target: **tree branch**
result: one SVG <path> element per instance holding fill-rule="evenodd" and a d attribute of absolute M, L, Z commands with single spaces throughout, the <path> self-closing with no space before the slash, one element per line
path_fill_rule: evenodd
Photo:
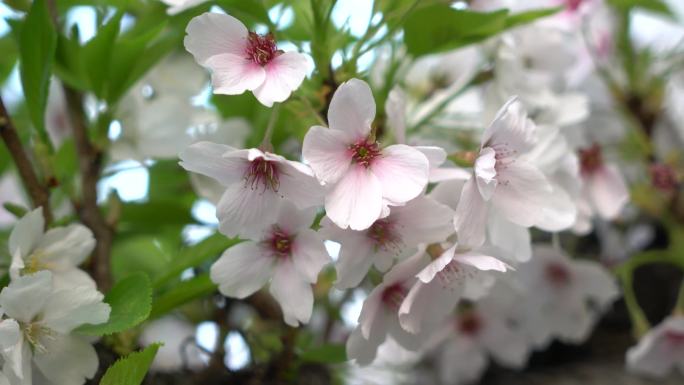
<path fill-rule="evenodd" d="M 46 227 L 52 220 L 52 215 L 49 203 L 49 190 L 45 185 L 41 184 L 34 170 L 30 160 L 23 147 L 1 97 L 0 98 L 0 134 L 16 166 L 22 181 L 32 201 L 34 207 L 42 206 Z"/>
<path fill-rule="evenodd" d="M 100 290 L 107 291 L 111 286 L 110 261 L 111 248 L 114 235 L 114 231 L 99 208 L 97 202 L 97 183 L 100 176 L 102 165 L 102 153 L 94 146 L 90 140 L 83 106 L 82 95 L 64 84 L 64 89 L 70 117 L 72 122 L 75 145 L 79 161 L 79 168 L 81 176 L 82 196 L 81 202 L 74 202 L 75 208 L 82 222 L 92 231 L 97 242 L 91 263 L 91 272 Z"/>

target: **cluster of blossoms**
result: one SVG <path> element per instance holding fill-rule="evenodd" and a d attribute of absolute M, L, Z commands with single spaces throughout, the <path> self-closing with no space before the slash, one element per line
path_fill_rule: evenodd
<path fill-rule="evenodd" d="M 90 230 L 79 224 L 57 227 L 44 231 L 43 209 L 39 208 L 27 214 L 16 223 L 9 239 L 9 252 L 12 259 L 9 271 L 11 282 L 0 293 L 0 354 L 3 362 L 0 377 L 0 384 L 15 385 L 30 385 L 34 383 L 61 385 L 81 384 L 94 376 L 98 368 L 98 356 L 92 345 L 92 338 L 79 334 L 77 328 L 87 324 L 100 324 L 109 320 L 110 306 L 102 301 L 104 296 L 98 291 L 92 278 L 79 267 L 91 253 L 95 245 L 95 241 Z"/>

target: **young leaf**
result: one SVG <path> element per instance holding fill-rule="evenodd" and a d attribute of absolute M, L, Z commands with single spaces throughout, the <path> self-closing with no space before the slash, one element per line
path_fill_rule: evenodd
<path fill-rule="evenodd" d="M 47 102 L 48 89 L 52 65 L 54 59 L 57 41 L 57 36 L 49 14 L 45 0 L 35 0 L 22 26 L 19 37 L 20 75 L 24 94 L 31 120 L 40 133 L 46 137 L 45 130 L 45 110 Z"/>
<path fill-rule="evenodd" d="M 183 281 L 173 288 L 155 299 L 153 308 L 149 318 L 156 318 L 163 315 L 179 306 L 198 298 L 206 296 L 216 291 L 217 285 L 211 281 L 209 274 L 205 273 L 189 280 Z"/>
<path fill-rule="evenodd" d="M 143 322 L 148 316 L 151 310 L 152 290 L 149 278 L 143 273 L 136 273 L 118 282 L 105 297 L 104 301 L 111 306 L 111 312 L 108 322 L 98 325 L 84 325 L 76 330 L 83 334 L 98 336 L 107 335 L 129 329 Z"/>
<path fill-rule="evenodd" d="M 106 90 L 105 89 L 109 75 L 109 70 L 112 59 L 113 47 L 119 33 L 121 21 L 123 14 L 118 12 L 104 25 L 99 28 L 95 37 L 88 41 L 83 48 L 82 52 L 83 56 L 83 67 L 86 71 L 91 90 L 100 98 L 104 98 Z"/>
<path fill-rule="evenodd" d="M 4 53 L 0 57 L 0 85 L 2 85 L 13 69 L 16 63 L 18 55 L 18 51 L 16 42 L 9 34 L 0 38 L 0 52 Z"/>
<path fill-rule="evenodd" d="M 157 343 L 148 346 L 141 351 L 132 353 L 114 363 L 106 372 L 100 382 L 100 385 L 140 385 L 142 382 L 161 344 Z"/>

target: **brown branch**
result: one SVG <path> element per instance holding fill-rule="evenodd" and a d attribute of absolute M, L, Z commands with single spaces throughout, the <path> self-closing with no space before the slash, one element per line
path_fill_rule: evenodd
<path fill-rule="evenodd" d="M 43 212 L 46 227 L 52 220 L 52 215 L 49 203 L 49 190 L 45 185 L 41 184 L 34 170 L 30 160 L 23 147 L 4 104 L 0 96 L 0 134 L 16 166 L 22 181 L 30 197 L 34 207 L 43 207 Z"/>
<path fill-rule="evenodd" d="M 75 145 L 78 156 L 82 190 L 82 202 L 74 202 L 75 208 L 82 222 L 92 231 L 97 242 L 91 263 L 91 272 L 100 290 L 107 291 L 111 286 L 110 261 L 111 248 L 114 236 L 114 231 L 99 208 L 97 202 L 97 183 L 100 176 L 102 165 L 102 153 L 90 142 L 83 105 L 82 95 L 64 84 L 64 90 L 67 102 L 69 114 L 72 122 Z"/>

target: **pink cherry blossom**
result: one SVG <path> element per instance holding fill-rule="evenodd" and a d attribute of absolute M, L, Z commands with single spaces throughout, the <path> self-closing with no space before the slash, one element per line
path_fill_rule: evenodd
<path fill-rule="evenodd" d="M 426 196 L 419 196 L 403 206 L 394 207 L 387 217 L 376 220 L 368 229 L 361 231 L 341 229 L 334 224 L 328 218 L 324 218 L 321 223 L 323 232 L 328 240 L 332 240 L 341 244 L 340 254 L 336 263 L 337 277 L 336 285 L 340 290 L 357 286 L 365 276 L 372 265 L 383 272 L 391 267 L 396 257 L 407 256 L 407 252 L 414 253 L 417 246 L 422 243 L 433 243 L 443 241 L 454 232 L 452 222 L 453 212 L 448 206 L 441 204 Z"/>
<path fill-rule="evenodd" d="M 230 237 L 239 236 L 245 238 L 259 235 L 261 230 L 276 219 L 279 205 L 285 200 L 291 201 L 299 208 L 307 208 L 322 204 L 322 189 L 314 177 L 309 167 L 301 163 L 288 160 L 281 156 L 256 149 L 236 149 L 226 145 L 203 141 L 190 145 L 179 155 L 181 160 L 180 165 L 187 170 L 213 178 L 226 189 L 217 205 L 217 216 L 220 222 L 219 231 Z"/>
<path fill-rule="evenodd" d="M 601 147 L 597 144 L 593 144 L 592 146 L 579 150 L 580 166 L 580 172 L 584 185 L 584 199 L 602 219 L 609 220 L 615 219 L 620 213 L 629 200 L 629 192 L 623 177 L 617 166 L 605 163 Z"/>
<path fill-rule="evenodd" d="M 185 48 L 192 54 L 200 65 L 211 70 L 214 93 L 232 95 L 242 94 L 247 90 L 252 91 L 257 99 L 264 105 L 270 107 L 276 102 L 283 102 L 300 86 L 307 72 L 307 59 L 305 55 L 295 52 L 284 52 L 278 49 L 274 37 L 270 34 L 264 36 L 248 31 L 244 24 L 230 15 L 215 13 L 205 13 L 192 19 L 186 29 L 187 35 L 184 41 Z"/>
<path fill-rule="evenodd" d="M 415 148 L 402 144 L 392 145 L 384 148 L 376 141 L 371 128 L 376 108 L 371 90 L 365 82 L 357 79 L 351 79 L 339 87 L 332 99 L 328 113 L 329 128 L 318 126 L 311 127 L 304 139 L 303 148 L 303 157 L 310 165 L 319 181 L 328 186 L 328 190 L 325 200 L 325 208 L 328 216 L 335 224 L 344 229 L 349 227 L 355 230 L 363 230 L 368 228 L 388 210 L 388 206 L 402 205 L 420 194 L 428 182 L 429 162 L 426 156 Z"/>
<path fill-rule="evenodd" d="M 230 248 L 212 265 L 210 273 L 211 279 L 219 285 L 219 291 L 226 296 L 241 299 L 251 295 L 270 281 L 270 292 L 282 307 L 285 323 L 296 327 L 300 323 L 307 323 L 311 317 L 313 305 L 313 296 L 311 285 L 316 282 L 319 272 L 330 261 L 322 239 L 318 233 L 310 229 L 316 214 L 316 209 L 297 210 L 293 204 L 286 202 L 277 211 L 277 217 L 256 239 L 240 243 Z"/>
<path fill-rule="evenodd" d="M 661 323 L 652 329 L 640 339 L 637 345 L 629 349 L 627 353 L 627 368 L 630 372 L 656 378 L 664 378 L 672 372 L 677 371 L 684 376 L 684 315 L 672 315 L 667 318 Z"/>

